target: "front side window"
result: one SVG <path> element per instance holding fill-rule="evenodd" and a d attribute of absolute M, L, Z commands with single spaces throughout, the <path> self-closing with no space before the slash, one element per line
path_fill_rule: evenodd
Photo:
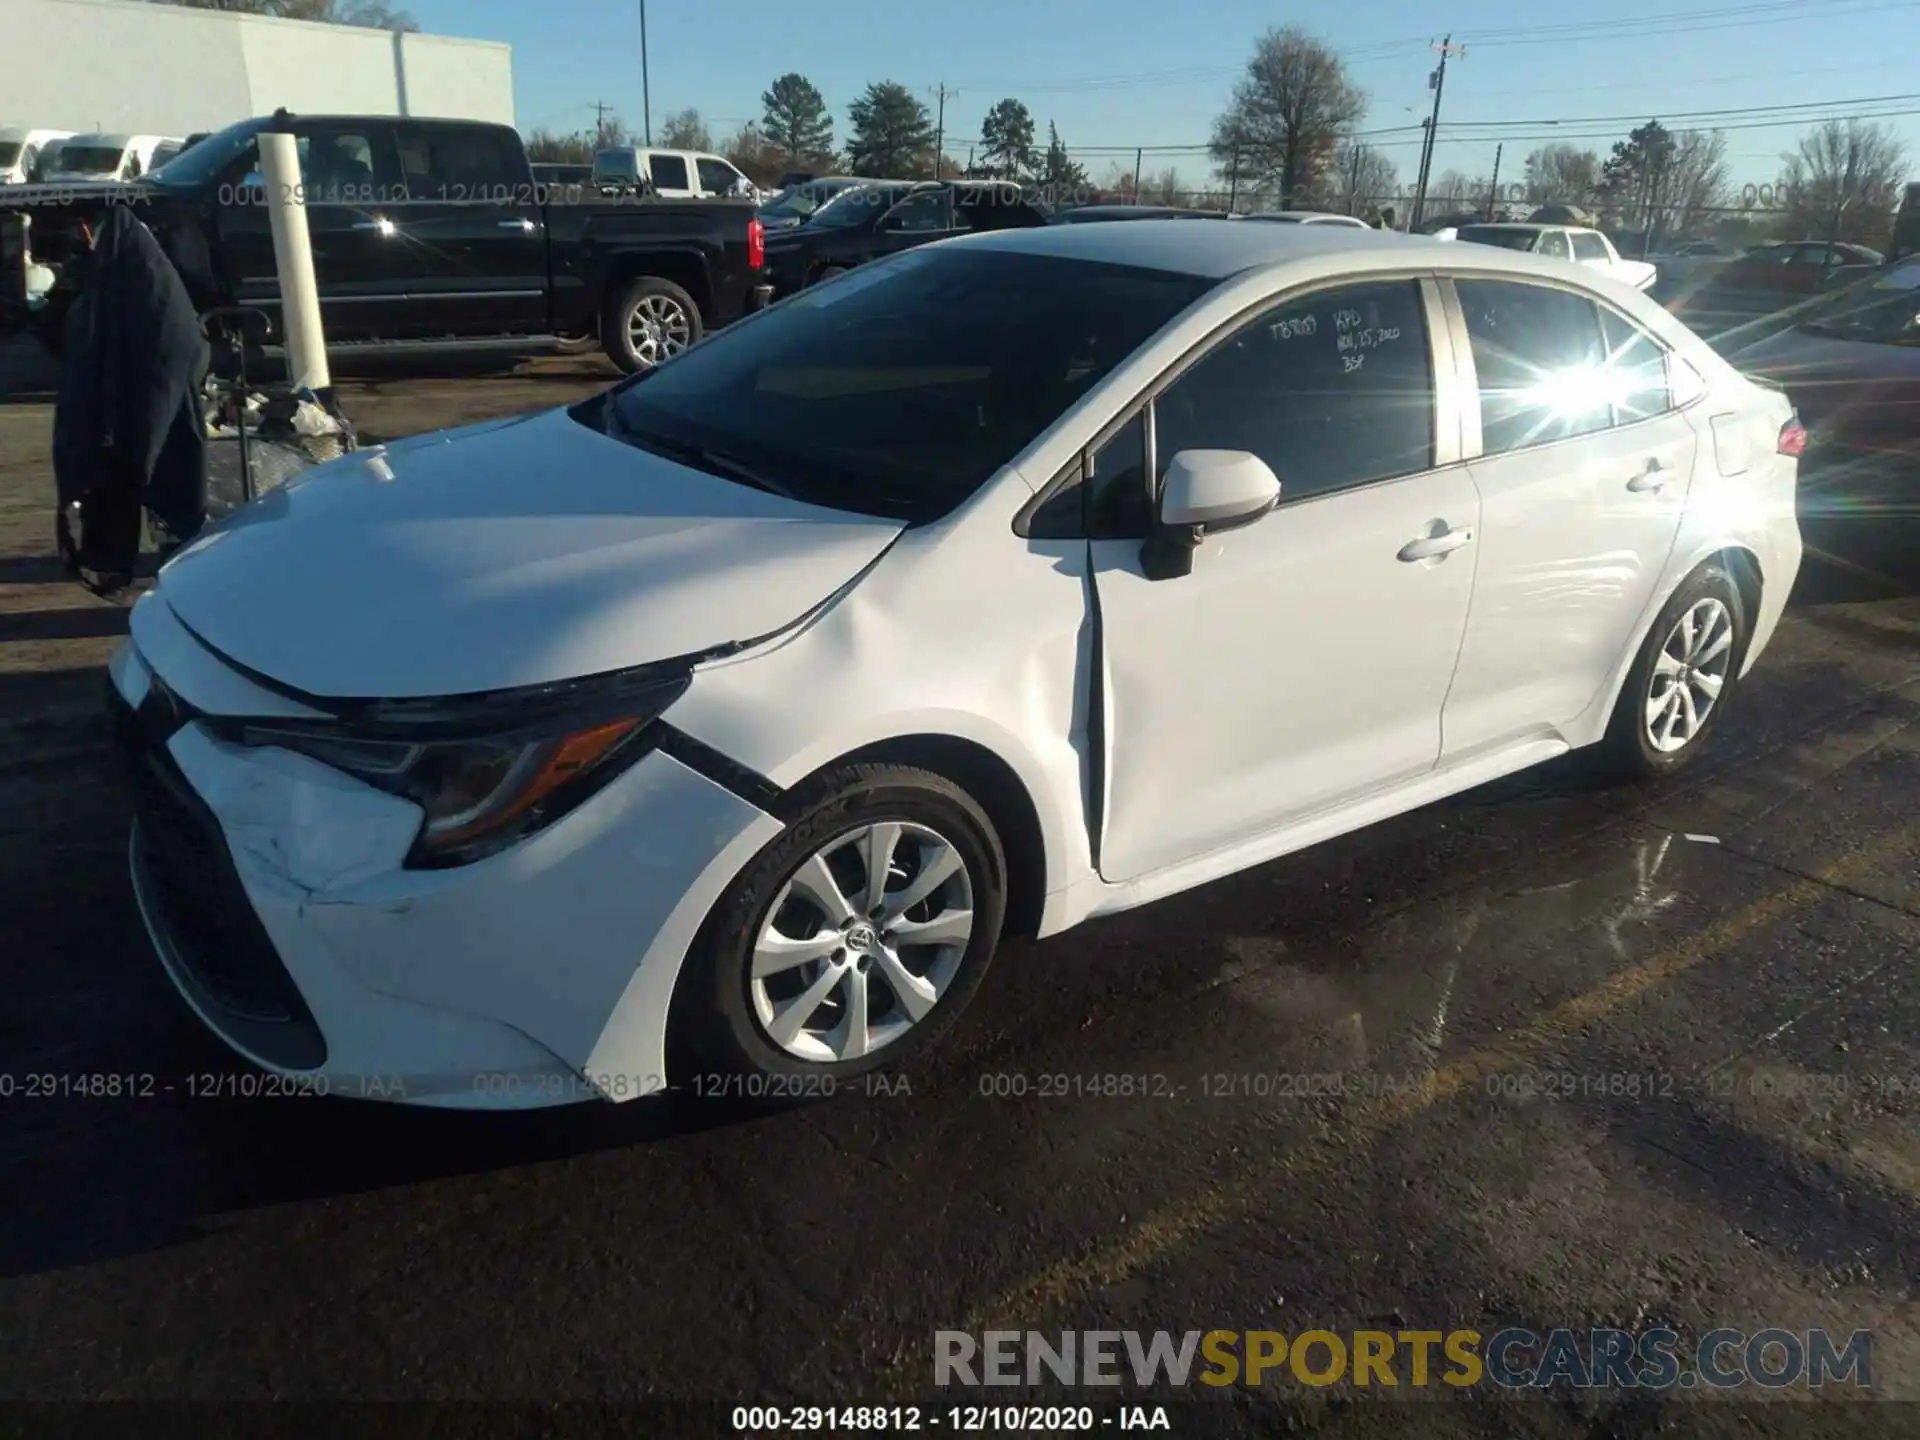
<path fill-rule="evenodd" d="M 1534 250 L 1541 232 L 1526 229 L 1497 226 L 1467 225 L 1456 230 L 1456 240 L 1491 245 L 1525 252 Z"/>
<path fill-rule="evenodd" d="M 1613 421 L 1604 380 L 1606 361 L 1597 306 L 1580 295 L 1544 286 L 1513 282 L 1460 279 L 1455 282 L 1466 323 L 1479 387 L 1483 453 L 1493 455 L 1608 428 Z"/>
<path fill-rule="evenodd" d="M 712 195 L 728 195 L 745 177 L 723 161 L 712 157 L 700 157 L 695 161 L 702 189 Z"/>
<path fill-rule="evenodd" d="M 1576 233 L 1571 236 L 1575 260 L 1583 262 L 1609 262 L 1611 258 L 1605 241 L 1601 236 L 1591 233 Z"/>
<path fill-rule="evenodd" d="M 1281 482 L 1283 503 L 1431 468 L 1433 447 L 1434 396 L 1428 335 L 1418 282 L 1399 281 L 1334 288 L 1284 303 L 1233 334 L 1155 400 L 1156 484 L 1173 456 L 1186 448 L 1250 451 L 1267 462 Z"/>
<path fill-rule="evenodd" d="M 1187 274 L 991 250 L 917 247 L 791 297 L 751 322 L 727 329 L 574 413 L 576 418 L 638 447 L 812 504 L 917 523 L 935 520 L 962 503 L 1113 369 L 1216 282 Z"/>

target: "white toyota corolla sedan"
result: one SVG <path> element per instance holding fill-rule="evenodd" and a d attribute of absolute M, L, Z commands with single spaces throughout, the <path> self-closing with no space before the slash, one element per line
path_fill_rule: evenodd
<path fill-rule="evenodd" d="M 910 251 L 804 292 L 582 405 L 397 442 L 309 472 L 210 530 L 163 568 L 110 672 L 134 779 L 133 882 L 158 955 L 192 1008 L 245 1057 L 321 1089 L 457 1107 L 626 1098 L 720 1074 L 759 1094 L 821 1092 L 935 1039 L 977 990 L 1003 931 L 1045 935 L 1197 885 L 1582 747 L 1647 777 L 1684 766 L 1718 726 L 1776 625 L 1802 556 L 1794 503 L 1801 430 L 1785 397 L 1743 378 L 1642 294 L 1567 263 L 1351 228 L 1175 222 L 985 233 Z"/>

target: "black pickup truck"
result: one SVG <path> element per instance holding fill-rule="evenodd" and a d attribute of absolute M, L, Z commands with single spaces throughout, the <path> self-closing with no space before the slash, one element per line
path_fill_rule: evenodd
<path fill-rule="evenodd" d="M 517 339 L 598 342 L 624 371 L 642 370 L 768 301 L 762 228 L 748 200 L 604 199 L 589 187 L 537 184 L 518 134 L 511 127 L 457 120 L 290 115 L 283 111 L 218 131 L 137 184 L 9 187 L 0 197 L 0 216 L 24 214 L 29 224 L 0 225 L 12 241 L 0 240 L 0 325 L 54 339 L 83 267 L 73 264 L 90 242 L 91 226 L 109 205 L 132 204 L 180 266 L 198 303 L 254 305 L 278 317 L 279 283 L 256 136 L 267 131 L 292 132 L 296 141 L 327 343 L 444 342 Z"/>

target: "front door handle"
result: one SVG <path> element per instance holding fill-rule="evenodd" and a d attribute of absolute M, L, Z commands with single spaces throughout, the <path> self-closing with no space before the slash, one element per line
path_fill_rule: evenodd
<path fill-rule="evenodd" d="M 524 233 L 532 233 L 536 227 L 531 220 L 524 218 L 515 219 L 502 219 L 497 222 L 498 228 L 518 230 Z"/>
<path fill-rule="evenodd" d="M 394 222 L 384 216 L 370 220 L 357 222 L 352 226 L 353 230 L 363 232 L 376 232 L 384 238 L 391 238 L 398 234 L 398 228 Z"/>
<path fill-rule="evenodd" d="M 1472 542 L 1473 533 L 1471 528 L 1442 528 L 1445 522 L 1436 522 L 1435 533 L 1419 537 L 1407 543 L 1397 553 L 1397 558 L 1404 562 L 1416 562 L 1440 557 L 1459 549 Z"/>
<path fill-rule="evenodd" d="M 1627 487 L 1630 492 L 1637 493 L 1657 492 L 1664 488 L 1673 478 L 1672 474 L 1664 469 L 1657 458 L 1650 458 L 1643 471 L 1628 482 Z"/>

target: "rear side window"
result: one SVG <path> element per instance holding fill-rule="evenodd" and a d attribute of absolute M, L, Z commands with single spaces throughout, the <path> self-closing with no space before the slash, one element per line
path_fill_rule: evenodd
<path fill-rule="evenodd" d="M 1571 255 L 1568 244 L 1568 238 L 1564 233 L 1555 231 L 1541 232 L 1536 252 L 1553 258 L 1570 259 Z"/>
<path fill-rule="evenodd" d="M 509 135 L 483 128 L 405 127 L 397 135 L 404 184 L 409 196 L 415 199 L 455 201 L 512 196 L 518 183 L 529 178 L 522 153 Z"/>
<path fill-rule="evenodd" d="M 1434 399 L 1427 328 L 1417 282 L 1406 281 L 1337 287 L 1280 305 L 1231 335 L 1155 400 L 1155 463 L 1160 476 L 1173 456 L 1186 448 L 1249 451 L 1267 462 L 1281 482 L 1283 503 L 1427 469 L 1432 463 Z"/>
<path fill-rule="evenodd" d="M 1661 414 L 1673 407 L 1665 350 L 1658 342 L 1614 311 L 1600 309 L 1610 380 L 1608 391 L 1613 408 L 1613 424 L 1624 425 Z"/>
<path fill-rule="evenodd" d="M 1490 456 L 1605 429 L 1613 422 L 1603 382 L 1605 360 L 1598 308 L 1591 300 L 1567 291 L 1523 283 L 1461 279 L 1455 284 L 1465 317 L 1479 389 L 1483 453 Z"/>
<path fill-rule="evenodd" d="M 1575 259 L 1584 262 L 1598 261 L 1609 262 L 1611 258 L 1606 243 L 1599 235 L 1590 233 L 1577 233 L 1571 236 Z"/>
<path fill-rule="evenodd" d="M 653 155 L 649 161 L 650 176 L 655 187 L 661 190 L 683 190 L 691 188 L 687 163 L 683 156 Z"/>

